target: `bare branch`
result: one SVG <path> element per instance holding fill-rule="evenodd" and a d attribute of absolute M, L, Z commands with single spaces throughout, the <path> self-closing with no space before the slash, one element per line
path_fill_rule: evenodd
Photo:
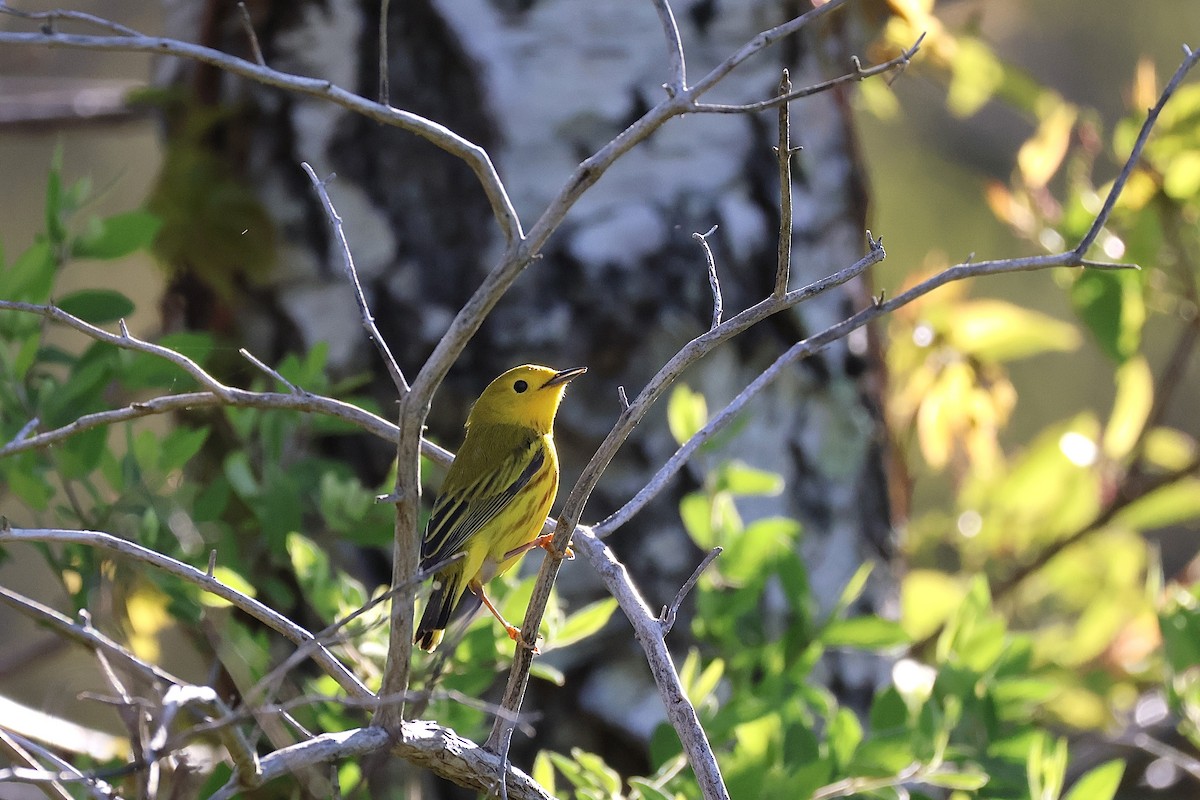
<path fill-rule="evenodd" d="M 10 528 L 0 531 L 0 544 L 10 544 L 16 542 L 44 542 L 73 543 L 101 549 L 136 559 L 193 584 L 225 600 L 297 644 L 314 639 L 311 633 L 274 610 L 209 576 L 194 567 L 127 540 L 103 532 L 48 529 L 32 529 Z M 375 696 L 325 648 L 320 646 L 313 654 L 313 660 L 355 698 Z"/>
<path fill-rule="evenodd" d="M 774 296 L 781 297 L 786 293 L 790 277 L 791 246 L 793 218 L 792 202 L 791 167 L 793 151 L 790 142 L 790 106 L 785 102 L 778 107 L 778 135 L 776 155 L 780 188 L 780 216 L 777 249 L 777 263 Z M 779 94 L 785 95 L 792 90 L 789 71 L 784 69 L 779 88 Z"/>
<path fill-rule="evenodd" d="M 665 638 L 673 627 L 677 616 L 678 610 L 686 596 L 695 585 L 702 574 L 708 567 L 723 551 L 723 547 L 717 546 L 708 553 L 681 587 L 670 605 L 664 607 L 659 618 L 662 628 L 661 635 Z"/>
<path fill-rule="evenodd" d="M 923 33 L 911 47 L 892 59 L 864 70 L 856 58 L 854 60 L 854 71 L 832 79 L 807 86 L 796 90 L 780 88 L 779 94 L 775 97 L 758 102 L 743 104 L 715 104 L 697 103 L 692 109 L 697 112 L 710 113 L 739 114 L 764 110 L 776 107 L 785 107 L 791 101 L 824 92 L 843 84 L 857 82 L 876 75 L 891 71 L 901 72 L 908 65 L 919 50 L 925 36 Z"/>
<path fill-rule="evenodd" d="M 22 747 L 15 737 L 0 726 L 0 751 L 7 753 L 10 759 L 14 762 L 22 764 L 30 770 L 41 771 L 41 765 L 32 754 Z M 45 795 L 52 800 L 73 800 L 72 796 L 59 781 L 52 780 L 44 782 L 39 782 L 38 786 Z"/>
<path fill-rule="evenodd" d="M 287 387 L 292 394 L 297 395 L 302 394 L 302 391 L 284 377 L 276 370 L 267 365 L 251 353 L 245 348 L 240 348 L 238 351 L 240 355 L 269 377 Z"/>
<path fill-rule="evenodd" d="M 652 0 L 662 26 L 667 45 L 668 57 L 668 81 L 663 85 L 669 97 L 673 97 L 685 91 L 687 87 L 684 49 L 673 11 L 668 0 Z"/>
<path fill-rule="evenodd" d="M 77 782 L 82 784 L 91 796 L 97 800 L 109 800 L 117 795 L 113 788 L 98 778 L 87 775 L 49 749 L 13 731 L 0 727 L 0 740 L 10 752 L 22 753 L 21 761 L 35 756 L 52 765 L 59 772 L 53 773 L 43 769 L 24 770 L 17 768 L 0 771 L 0 782 L 4 782 L 6 772 L 11 772 L 14 779 L 30 782 L 60 785 L 67 782 Z"/>
<path fill-rule="evenodd" d="M 378 100 L 380 104 L 390 107 L 390 82 L 388 28 L 388 23 L 390 0 L 382 0 L 380 6 L 378 46 L 379 50 L 379 87 Z"/>
<path fill-rule="evenodd" d="M 0 0 L 0 13 L 20 18 L 44 22 L 44 27 L 52 31 L 58 21 L 63 20 L 75 21 L 94 26 L 110 32 L 132 37 L 141 37 L 141 33 L 133 29 L 115 22 L 84 12 L 65 10 L 55 10 L 43 12 L 28 12 L 12 8 L 4 1 Z"/>
<path fill-rule="evenodd" d="M 404 396 L 409 390 L 409 386 L 399 366 L 377 327 L 361 286 L 347 239 L 346 239 L 341 219 L 332 203 L 326 188 L 326 181 L 320 180 L 310 165 L 302 161 L 301 166 L 308 176 L 321 200 L 323 208 L 328 219 L 341 252 L 344 270 L 353 287 L 363 325 L 371 342 L 379 352 L 390 375 L 399 395 Z"/>
<path fill-rule="evenodd" d="M 1163 108 L 1181 84 L 1186 75 L 1200 59 L 1200 51 L 1192 51 L 1185 45 L 1185 58 L 1159 96 L 1157 103 L 1148 112 L 1129 156 L 1111 187 L 1103 205 L 1095 220 L 1074 251 L 1080 258 L 1084 256 L 1106 223 L 1135 166 L 1140 160 L 1141 154 Z"/>
<path fill-rule="evenodd" d="M 267 781 L 312 765 L 348 758 L 359 757 L 391 747 L 391 752 L 415 765 L 427 768 L 436 774 L 461 786 L 485 793 L 499 780 L 500 760 L 494 755 L 443 727 L 423 721 L 402 722 L 399 739 L 393 743 L 384 728 L 370 727 L 323 735 L 265 756 L 261 761 L 263 780 Z M 554 800 L 522 771 L 509 767 L 505 774 L 511 797 L 517 800 Z M 232 781 L 212 796 L 210 800 L 229 800 L 237 796 L 242 789 Z"/>
<path fill-rule="evenodd" d="M 704 798 L 728 798 L 717 760 L 694 709 L 687 696 L 664 640 L 666 629 L 659 617 L 652 612 L 633 583 L 624 566 L 593 531 L 581 525 L 576 530 L 572 540 L 575 548 L 580 551 L 597 572 L 608 590 L 616 599 L 634 628 L 635 635 L 646 656 L 647 662 L 663 702 L 668 719 L 679 736 Z M 706 558 L 689 583 L 693 583 L 705 566 L 721 551 L 718 547 Z"/>
<path fill-rule="evenodd" d="M 54 631 L 60 636 L 97 652 L 106 652 L 109 657 L 117 659 L 123 667 L 137 674 L 149 684 L 161 683 L 167 686 L 183 682 L 164 670 L 140 659 L 90 625 L 77 623 L 53 609 L 0 585 L 0 602 L 29 617 L 36 622 Z M 0 538 L 5 534 L 0 531 Z"/>

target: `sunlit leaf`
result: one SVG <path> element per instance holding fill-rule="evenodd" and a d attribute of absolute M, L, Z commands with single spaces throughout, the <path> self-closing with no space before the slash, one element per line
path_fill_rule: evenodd
<path fill-rule="evenodd" d="M 960 117 L 968 117 L 980 110 L 993 96 L 1004 80 L 1004 70 L 991 48 L 976 39 L 961 36 L 957 41 L 957 48 L 952 60 L 952 76 L 947 97 L 947 105 L 952 113 Z"/>
<path fill-rule="evenodd" d="M 708 415 L 705 397 L 701 394 L 693 391 L 685 385 L 680 384 L 672 392 L 667 403 L 667 414 L 669 430 L 677 443 L 681 444 L 687 441 L 706 424 Z"/>
<path fill-rule="evenodd" d="M 1075 350 L 1080 345 L 1080 336 L 1075 327 L 1052 317 L 999 300 L 975 300 L 957 305 L 947 335 L 957 349 L 984 360 L 1005 362 L 1053 351 L 1067 352 Z"/>
<path fill-rule="evenodd" d="M 1085 773 L 1078 779 L 1064 796 L 1062 800 L 1112 800 L 1118 790 L 1125 770 L 1126 764 L 1124 760 L 1114 759 L 1098 766 Z"/>
<path fill-rule="evenodd" d="M 899 623 L 872 616 L 832 620 L 820 633 L 819 640 L 828 647 L 848 647 L 869 650 L 878 650 L 901 646 L 910 642 Z"/>
<path fill-rule="evenodd" d="M 1135 356 L 1122 363 L 1116 371 L 1116 395 L 1113 409 L 1104 433 L 1103 448 L 1106 455 L 1115 460 L 1124 459 L 1138 441 L 1152 408 L 1154 399 L 1154 377 L 1147 361 L 1143 356 Z"/>
<path fill-rule="evenodd" d="M 783 477 L 776 473 L 755 468 L 737 460 L 723 463 L 717 470 L 717 491 L 727 491 L 736 496 L 776 496 L 784 489 Z"/>
<path fill-rule="evenodd" d="M 213 577 L 219 582 L 249 597 L 255 597 L 257 593 L 256 587 L 239 573 L 228 567 L 217 565 L 214 570 Z M 228 600 L 208 592 L 203 592 L 200 596 L 201 603 L 210 607 L 225 607 L 231 605 Z"/>
<path fill-rule="evenodd" d="M 948 619 L 960 603 L 965 591 L 960 581 L 954 577 L 938 570 L 916 569 L 908 572 L 904 577 L 901 589 L 901 617 L 905 630 L 915 641 L 931 634 Z"/>
<path fill-rule="evenodd" d="M 1200 479 L 1192 478 L 1184 478 L 1154 491 L 1135 501 L 1118 513 L 1116 522 L 1141 531 L 1152 530 L 1194 520 L 1200 519 Z"/>
<path fill-rule="evenodd" d="M 987 785 L 990 779 L 987 774 L 979 770 L 967 769 L 952 772 L 945 769 L 941 769 L 928 774 L 923 778 L 923 782 L 931 785 L 949 789 L 965 791 L 976 791 Z"/>
<path fill-rule="evenodd" d="M 1064 102 L 1060 102 L 1042 118 L 1034 135 L 1022 145 L 1018 153 L 1018 169 L 1025 184 L 1031 188 L 1043 189 L 1059 168 L 1067 152 L 1072 130 L 1078 113 L 1075 107 Z"/>
<path fill-rule="evenodd" d="M 615 598 L 605 598 L 589 604 L 570 614 L 554 634 L 553 638 L 544 649 L 549 650 L 568 646 L 589 637 L 605 626 L 618 606 Z"/>
<path fill-rule="evenodd" d="M 1195 439 L 1183 432 L 1172 428 L 1156 427 L 1147 432 L 1144 443 L 1143 455 L 1148 463 L 1161 469 L 1171 471 L 1183 470 L 1195 457 L 1197 446 Z"/>

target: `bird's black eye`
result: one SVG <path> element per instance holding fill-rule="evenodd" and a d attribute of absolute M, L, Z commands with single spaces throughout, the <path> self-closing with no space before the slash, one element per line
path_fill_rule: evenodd
<path fill-rule="evenodd" d="M 513 388 L 516 393 L 524 393 L 528 389 L 528 385 L 526 381 L 522 380 L 518 380 L 513 384 Z"/>

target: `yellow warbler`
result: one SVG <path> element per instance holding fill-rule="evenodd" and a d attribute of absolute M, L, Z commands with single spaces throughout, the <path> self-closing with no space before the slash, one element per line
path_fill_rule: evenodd
<path fill-rule="evenodd" d="M 512 567 L 520 555 L 535 546 L 549 547 L 549 536 L 538 536 L 554 500 L 559 482 L 559 466 L 551 429 L 567 383 L 587 370 L 583 367 L 557 371 L 544 366 L 528 365 L 512 368 L 494 380 L 475 403 L 466 422 L 466 436 L 437 496 L 422 544 L 421 569 L 428 568 L 461 552 L 466 555 L 435 574 L 432 593 L 415 633 L 414 643 L 424 650 L 433 651 L 441 641 L 452 612 L 467 587 L 476 594 L 516 642 L 520 640 L 520 631 L 505 620 L 484 592 L 484 584 Z"/>

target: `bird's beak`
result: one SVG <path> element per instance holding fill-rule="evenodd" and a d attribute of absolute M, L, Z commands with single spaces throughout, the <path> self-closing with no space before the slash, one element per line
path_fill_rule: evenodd
<path fill-rule="evenodd" d="M 547 388 L 566 384 L 575 378 L 583 374 L 587 371 L 587 367 L 577 367 L 556 372 L 541 388 Z"/>

